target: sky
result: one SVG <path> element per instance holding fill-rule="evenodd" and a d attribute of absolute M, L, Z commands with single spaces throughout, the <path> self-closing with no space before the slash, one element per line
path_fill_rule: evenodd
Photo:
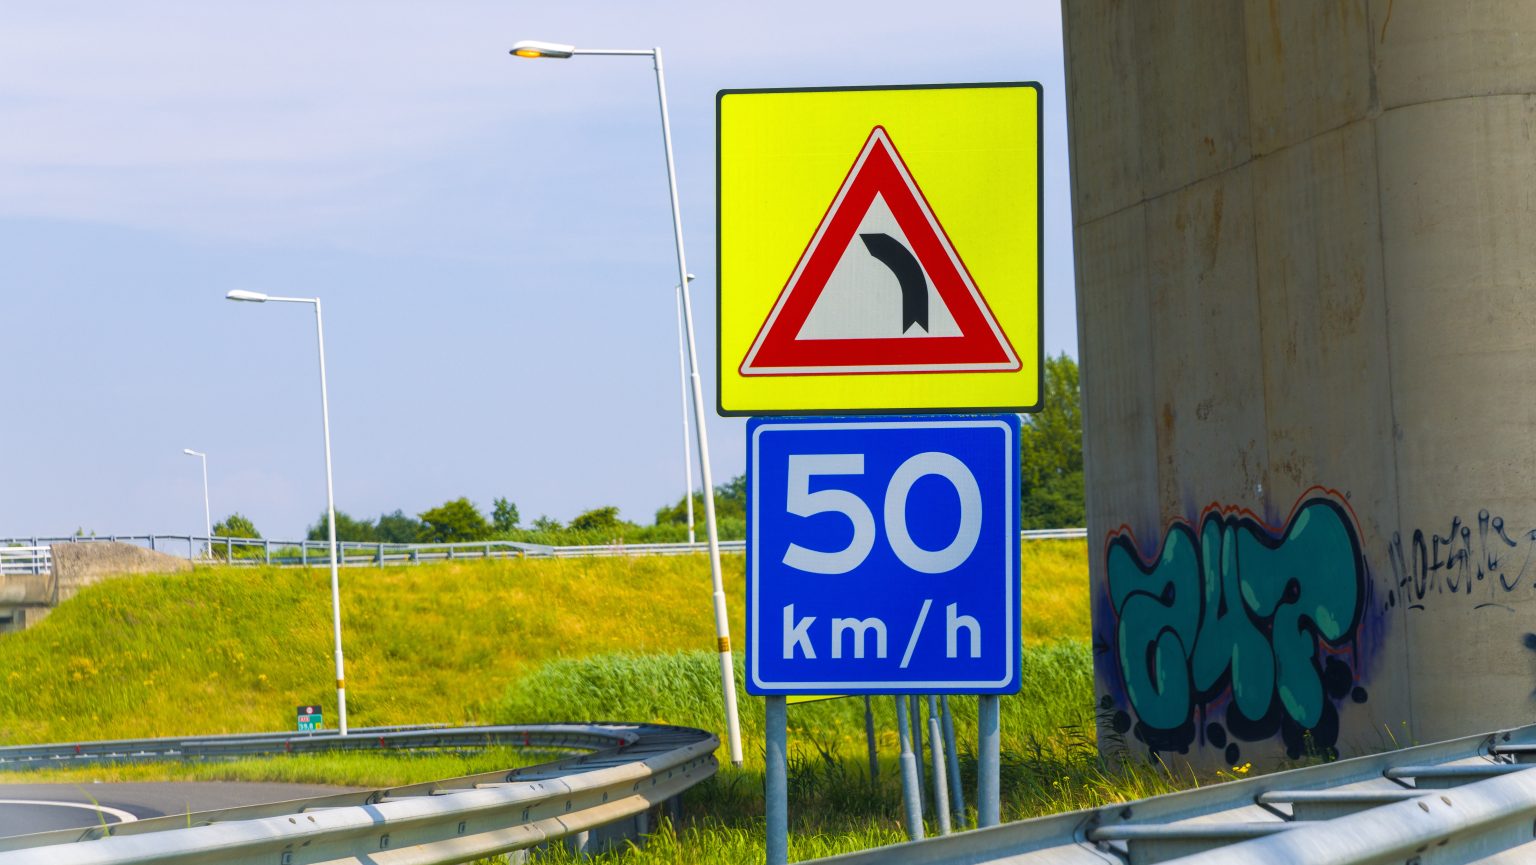
<path fill-rule="evenodd" d="M 269 538 L 297 538 L 324 513 L 325 491 L 314 316 L 309 305 L 226 303 L 232 288 L 323 299 L 337 508 L 362 518 L 401 509 L 410 515 L 463 495 L 487 511 L 496 496 L 517 503 L 525 523 L 542 514 L 564 521 L 591 507 L 618 505 L 624 518 L 648 524 L 658 507 L 681 498 L 684 481 L 674 293 L 676 269 L 653 70 L 647 57 L 595 57 L 530 62 L 507 55 L 514 40 L 541 39 L 598 48 L 663 48 L 687 248 L 716 483 L 744 471 L 744 419 L 715 416 L 715 95 L 719 89 L 1037 80 L 1045 91 L 1045 352 L 1077 356 L 1060 15 L 1055 0 L 999 2 L 547 2 L 108 3 L 56 0 L 0 5 L 0 296 L 0 453 L 0 536 L 203 532 L 200 462 L 181 449 L 206 451 L 213 520 L 238 510 Z"/>

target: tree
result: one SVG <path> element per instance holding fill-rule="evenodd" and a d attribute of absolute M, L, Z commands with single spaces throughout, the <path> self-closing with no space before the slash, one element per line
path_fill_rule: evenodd
<path fill-rule="evenodd" d="M 619 527 L 620 523 L 618 517 L 619 509 L 615 506 L 604 506 L 589 510 L 572 519 L 569 525 L 570 531 L 585 532 L 606 531 Z"/>
<path fill-rule="evenodd" d="M 419 514 L 419 518 L 424 524 L 422 535 L 424 541 L 442 543 L 483 540 L 491 534 L 492 528 L 485 518 L 467 498 L 461 497 Z"/>
<path fill-rule="evenodd" d="M 724 483 L 715 487 L 715 503 L 717 520 L 745 518 L 746 485 L 744 475 L 739 475 Z M 687 520 L 686 502 L 683 497 L 679 497 L 676 502 L 658 509 L 655 520 L 655 525 L 674 524 L 685 524 Z M 704 518 L 704 500 L 701 492 L 695 492 L 693 496 L 694 502 L 694 513 L 696 521 L 702 522 Z"/>
<path fill-rule="evenodd" d="M 717 518 L 723 519 L 730 518 L 744 518 L 746 505 L 746 483 L 744 474 L 735 477 L 726 482 L 715 487 L 716 507 Z"/>
<path fill-rule="evenodd" d="M 338 542 L 361 542 L 370 543 L 380 541 L 375 526 L 371 520 L 358 520 L 338 509 L 335 513 L 336 521 L 336 538 Z M 329 540 L 327 512 L 322 511 L 315 524 L 307 527 L 306 537 L 310 540 Z"/>
<path fill-rule="evenodd" d="M 376 524 L 376 530 L 378 541 L 386 543 L 414 543 L 421 537 L 424 527 L 420 521 L 404 514 L 398 509 L 392 513 L 380 515 Z"/>
<path fill-rule="evenodd" d="M 503 497 L 495 498 L 493 503 L 492 522 L 494 530 L 499 533 L 504 533 L 516 528 L 520 520 L 520 516 L 516 505 Z"/>
<path fill-rule="evenodd" d="M 235 538 L 260 539 L 261 535 L 250 519 L 236 512 L 212 526 L 213 536 Z"/>
<path fill-rule="evenodd" d="M 1053 528 L 1083 526 L 1085 519 L 1079 367 L 1071 357 L 1063 354 L 1045 361 L 1045 389 L 1040 412 L 1026 416 L 1021 433 L 1021 522 L 1024 528 Z"/>
<path fill-rule="evenodd" d="M 541 515 L 531 523 L 531 529 L 536 532 L 557 532 L 562 530 L 563 526 L 559 521 L 545 515 Z"/>

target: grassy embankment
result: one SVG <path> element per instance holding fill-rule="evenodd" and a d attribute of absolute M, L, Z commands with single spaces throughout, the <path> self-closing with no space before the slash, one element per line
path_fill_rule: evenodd
<path fill-rule="evenodd" d="M 707 566 L 703 557 L 472 562 L 345 572 L 343 578 L 350 720 L 353 726 L 436 721 L 452 723 L 612 719 L 669 722 L 720 730 Z M 88 589 L 30 632 L 0 637 L 0 741 L 11 743 L 176 735 L 289 729 L 298 703 L 319 702 L 332 724 L 328 575 L 320 570 L 214 568 L 180 576 L 138 578 Z M 1160 792 L 1175 782 L 1152 770 L 1109 771 L 1095 757 L 1084 544 L 1080 542 L 1036 542 L 1024 546 L 1024 693 L 1003 700 L 1005 818 L 1012 819 Z M 848 698 L 791 708 L 793 857 L 802 858 L 901 840 L 891 700 L 876 700 L 884 768 L 878 784 L 869 785 L 864 757 L 862 701 Z M 748 766 L 728 769 L 688 797 L 688 820 L 665 830 L 647 849 L 620 856 L 623 863 L 761 861 L 761 701 L 741 696 Z M 391 785 L 505 767 L 516 760 L 506 752 L 468 757 L 313 756 L 172 767 L 127 767 L 52 774 L 60 780 L 168 778 L 289 780 Z M 733 634 L 741 635 L 741 557 L 726 557 L 726 584 L 732 591 Z M 973 737 L 974 699 L 954 700 L 962 744 Z"/>

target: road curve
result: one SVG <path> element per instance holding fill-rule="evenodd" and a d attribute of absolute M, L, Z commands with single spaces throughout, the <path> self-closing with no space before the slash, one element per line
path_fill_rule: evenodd
<path fill-rule="evenodd" d="M 360 788 L 305 784 L 198 782 L 139 782 L 131 783 L 62 783 L 0 784 L 0 838 L 63 829 L 81 829 L 172 815 L 291 800 L 352 791 Z"/>

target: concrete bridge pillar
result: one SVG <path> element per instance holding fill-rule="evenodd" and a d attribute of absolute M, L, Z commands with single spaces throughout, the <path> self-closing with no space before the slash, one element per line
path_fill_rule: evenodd
<path fill-rule="evenodd" d="M 1087 488 L 1101 745 L 1217 766 L 1312 752 L 1350 754 L 1529 722 L 1536 713 L 1536 404 L 1525 392 L 1536 377 L 1536 9 L 1536 2 L 1182 0 L 1064 0 Z"/>

